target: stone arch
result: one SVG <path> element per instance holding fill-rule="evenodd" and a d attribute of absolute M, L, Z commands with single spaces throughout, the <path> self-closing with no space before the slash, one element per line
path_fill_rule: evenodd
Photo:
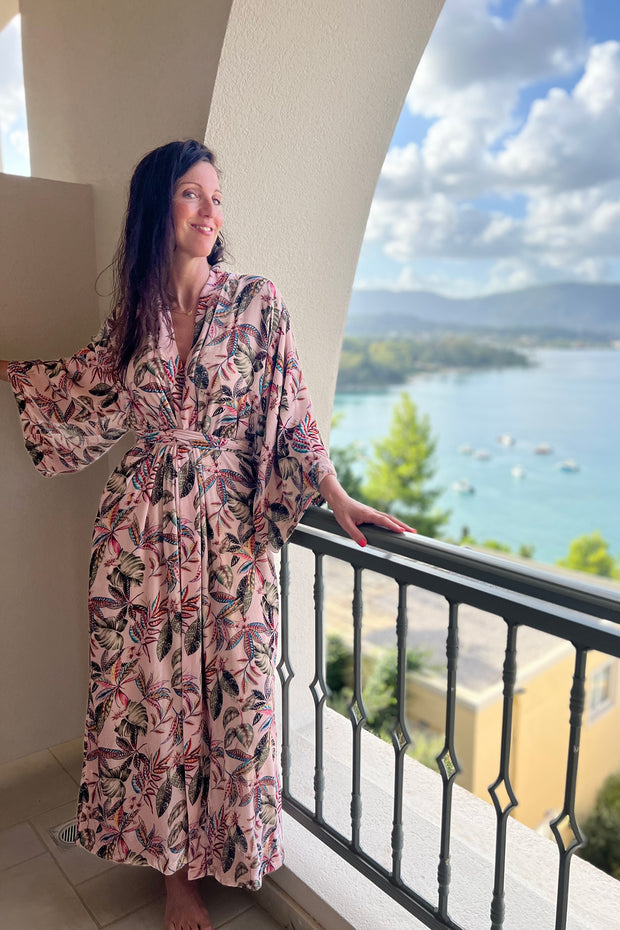
<path fill-rule="evenodd" d="M 327 3 L 323 0 L 283 3 L 278 0 L 234 0 L 230 15 L 207 123 L 207 137 L 224 164 L 228 238 L 238 266 L 266 274 L 278 283 L 291 309 L 302 356 L 319 421 L 327 434 L 346 314 L 364 231 L 378 176 L 416 68 L 443 4 L 443 0 L 393 0 Z"/>

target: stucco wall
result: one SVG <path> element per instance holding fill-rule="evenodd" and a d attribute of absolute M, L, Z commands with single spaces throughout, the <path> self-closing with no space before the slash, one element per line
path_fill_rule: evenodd
<path fill-rule="evenodd" d="M 121 224 L 126 187 L 133 165 L 144 152 L 168 139 L 206 135 L 224 167 L 225 224 L 237 269 L 266 273 L 279 284 L 291 309 L 317 416 L 327 435 L 342 333 L 359 250 L 376 181 L 418 61 L 444 0 L 361 0 L 354 4 L 319 0 L 187 0 L 173 5 L 166 0 L 114 0 L 93 4 L 75 0 L 21 0 L 24 69 L 33 175 L 93 185 L 93 220 L 68 223 L 70 195 L 47 205 L 58 272 L 53 279 L 32 269 L 30 256 L 48 244 L 38 233 L 40 182 L 24 180 L 20 231 L 2 257 L 2 274 L 14 263 L 22 276 L 33 275 L 20 306 L 29 318 L 16 316 L 2 352 L 14 355 L 64 352 L 92 333 L 96 310 L 89 304 L 89 325 L 74 326 L 77 305 L 66 298 L 66 280 L 88 282 L 109 263 Z M 22 545 L 41 565 L 26 613 L 47 650 L 51 636 L 46 618 L 62 614 L 68 589 L 76 599 L 86 576 L 81 561 L 103 475 L 55 479 L 54 492 L 23 463 L 14 433 L 14 458 L 5 460 L 13 501 L 21 501 L 21 533 L 41 536 L 32 549 Z M 55 706 L 36 699 L 22 708 L 5 750 L 11 757 L 63 740 L 65 733 L 44 731 L 55 718 Z M 41 693 L 61 673 L 75 690 L 62 702 L 74 724 L 66 738 L 80 733 L 83 703 L 81 647 L 76 645 L 72 660 L 57 672 L 58 647 L 36 670 Z M 54 553 L 64 552 L 60 537 L 54 547 L 49 536 L 69 507 L 81 527 L 70 589 L 56 583 Z M 305 657 L 310 599 L 294 607 L 295 637 Z M 12 555 L 7 564 L 7 579 L 16 590 L 31 585 L 32 575 Z M 10 649 L 14 665 L 27 651 L 20 633 Z M 58 341 L 34 345 L 31 337 L 43 331 Z M 75 240 L 92 250 L 87 258 L 73 248 Z M 69 623 L 84 622 L 80 606 Z M 6 293 L 10 302 L 19 289 L 13 284 Z M 107 311 L 108 299 L 99 302 L 99 315 Z M 45 706 L 46 717 L 29 714 Z M 18 685 L 16 671 L 5 684 Z"/>
<path fill-rule="evenodd" d="M 99 495 L 107 470 L 105 463 L 97 463 L 78 475 L 44 479 L 35 470 L 25 450 L 16 407 L 9 385 L 0 384 L 0 426 L 2 438 L 0 509 L 3 524 L 0 536 L 0 629 L 2 633 L 0 655 L 0 762 L 76 737 L 82 730 L 86 691 L 88 616 L 87 611 L 87 583 L 91 530 Z M 2 358 L 54 358 L 82 347 L 99 327 L 94 287 L 95 273 L 92 195 L 87 186 L 0 175 L 0 342 Z"/>
<path fill-rule="evenodd" d="M 141 156 L 156 146 L 176 138 L 203 138 L 231 0 L 130 0 L 110 0 L 94 3 L 81 0 L 21 0 L 24 72 L 28 113 L 32 175 L 94 185 L 96 259 L 99 271 L 109 263 L 118 238 L 130 173 Z M 107 301 L 101 302 L 101 313 L 107 312 Z"/>
<path fill-rule="evenodd" d="M 360 0 L 356 2 L 311 0 L 283 3 L 279 0 L 235 0 L 231 11 L 207 125 L 207 140 L 217 151 L 224 169 L 225 223 L 237 268 L 267 274 L 279 285 L 291 311 L 319 422 L 327 432 L 348 303 L 362 240 L 377 179 L 417 65 L 444 0 Z"/>
<path fill-rule="evenodd" d="M 19 4 L 18 0 L 0 0 L 0 31 L 19 13 Z"/>

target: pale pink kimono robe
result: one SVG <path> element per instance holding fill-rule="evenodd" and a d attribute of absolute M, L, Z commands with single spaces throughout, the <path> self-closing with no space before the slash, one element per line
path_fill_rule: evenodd
<path fill-rule="evenodd" d="M 127 430 L 135 431 L 136 443 L 107 481 L 94 529 L 90 577 L 90 685 L 78 816 L 79 844 L 105 859 L 150 865 L 167 874 L 188 865 L 190 879 L 212 874 L 223 884 L 259 887 L 263 876 L 281 865 L 281 804 L 274 721 L 274 680 L 278 603 L 273 554 L 289 536 L 308 505 L 318 499 L 319 482 L 334 471 L 321 440 L 299 365 L 286 308 L 273 284 L 263 278 L 228 273 L 215 268 L 200 299 L 193 345 L 184 372 L 163 314 L 158 346 L 151 342 L 132 359 L 123 384 L 113 371 L 107 349 L 107 326 L 99 338 L 69 360 L 11 363 L 9 374 L 19 407 L 28 452 L 44 476 L 79 470 L 99 457 Z"/>

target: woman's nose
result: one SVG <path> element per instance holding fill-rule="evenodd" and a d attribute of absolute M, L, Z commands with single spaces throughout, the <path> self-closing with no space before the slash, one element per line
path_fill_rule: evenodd
<path fill-rule="evenodd" d="M 206 197 L 202 199 L 200 207 L 200 212 L 207 216 L 211 215 L 213 211 L 213 205 L 211 199 Z"/>

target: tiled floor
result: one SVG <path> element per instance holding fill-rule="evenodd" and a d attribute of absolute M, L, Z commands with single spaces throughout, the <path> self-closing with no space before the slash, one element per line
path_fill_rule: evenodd
<path fill-rule="evenodd" d="M 100 930 L 163 930 L 163 880 L 155 870 L 115 865 L 101 860 L 77 847 L 59 848 L 49 834 L 49 828 L 73 819 L 81 764 L 81 739 L 0 766 L 0 927 L 4 930 Z M 282 930 L 254 901 L 250 893 L 222 887 L 209 878 L 202 883 L 202 890 L 215 928 L 224 930 Z"/>

